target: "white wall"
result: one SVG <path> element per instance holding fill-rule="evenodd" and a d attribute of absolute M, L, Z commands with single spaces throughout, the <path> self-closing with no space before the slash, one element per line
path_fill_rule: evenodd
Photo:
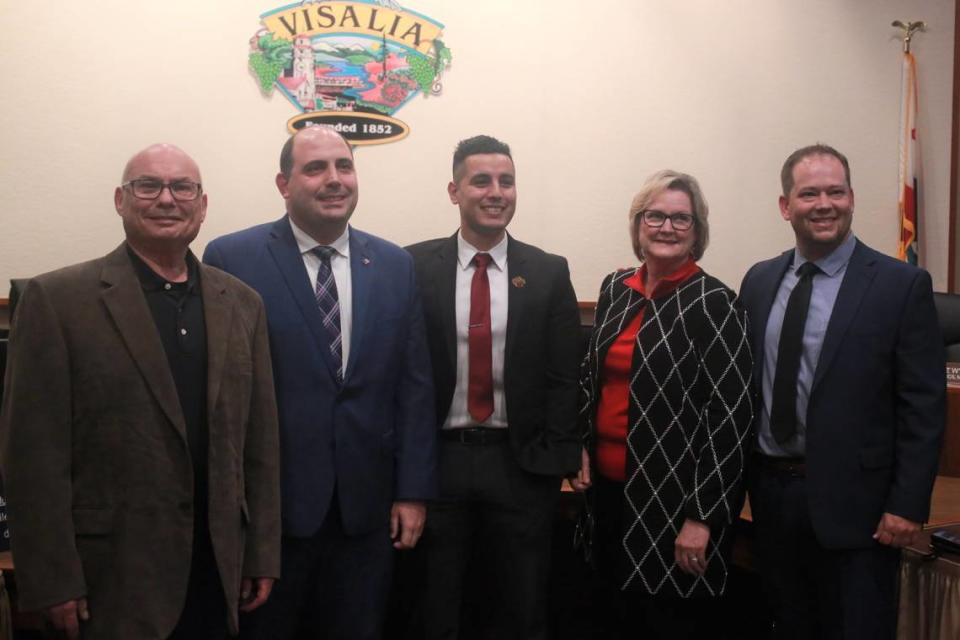
<path fill-rule="evenodd" d="M 816 141 L 829 142 L 850 156 L 857 201 L 854 229 L 862 239 L 888 254 L 896 251 L 900 46 L 892 19 L 926 20 L 930 28 L 913 41 L 919 64 L 925 201 L 924 254 L 938 290 L 946 287 L 954 0 L 713 0 L 483 1 L 409 0 L 410 7 L 445 24 L 444 40 L 454 54 L 441 97 L 417 98 L 395 114 L 413 129 L 405 141 L 357 150 L 362 194 L 354 225 L 402 244 L 454 232 L 458 217 L 445 192 L 452 149 L 460 138 L 487 132 L 512 144 L 518 170 L 519 208 L 511 230 L 517 237 L 568 257 L 579 298 L 591 301 L 605 272 L 634 263 L 626 230 L 626 211 L 631 197 L 647 174 L 667 166 L 699 177 L 711 207 L 712 242 L 702 265 L 735 288 L 748 265 L 790 246 L 793 235 L 776 210 L 779 166 L 792 149 Z M 249 37 L 257 30 L 259 13 L 282 5 L 284 0 L 117 0 L 37 3 L 0 1 L 0 168 L 0 283 L 106 253 L 122 239 L 120 222 L 114 214 L 111 195 L 127 157 L 150 142 L 170 141 L 183 147 L 199 161 L 211 205 L 195 251 L 216 235 L 279 217 L 283 206 L 273 184 L 277 157 L 293 107 L 282 97 L 263 98 L 245 64 Z"/>

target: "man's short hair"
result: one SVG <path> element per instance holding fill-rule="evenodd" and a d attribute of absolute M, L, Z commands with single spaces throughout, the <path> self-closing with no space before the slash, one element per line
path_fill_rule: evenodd
<path fill-rule="evenodd" d="M 793 170 L 798 163 L 808 157 L 818 155 L 832 156 L 842 164 L 848 188 L 852 188 L 851 175 L 848 159 L 836 149 L 828 145 L 820 143 L 816 143 L 794 151 L 784 162 L 781 172 L 781 183 L 784 197 L 788 197 L 794 185 Z"/>
<path fill-rule="evenodd" d="M 288 137 L 281 150 L 279 164 L 280 172 L 285 178 L 289 179 L 293 168 L 293 148 L 295 139 L 299 133 L 309 127 L 304 127 Z M 352 157 L 353 151 L 353 147 L 350 142 L 345 136 L 331 127 L 326 127 L 341 137 L 349 150 Z M 325 126 L 323 125 L 311 125 L 314 126 Z"/>
<path fill-rule="evenodd" d="M 293 166 L 293 146 L 296 133 L 286 139 L 281 151 L 279 163 L 280 172 L 285 178 L 289 179 Z"/>
<path fill-rule="evenodd" d="M 694 260 L 701 259 L 709 243 L 709 224 L 708 220 L 709 208 L 698 182 L 693 176 L 673 170 L 663 170 L 654 174 L 647 179 L 633 199 L 629 211 L 629 222 L 631 239 L 635 255 L 643 262 L 645 258 L 639 243 L 639 228 L 642 223 L 642 214 L 655 199 L 668 190 L 682 191 L 690 198 L 694 223 L 691 231 L 696 235 L 691 250 L 691 255 Z"/>
<path fill-rule="evenodd" d="M 479 135 L 459 141 L 453 156 L 452 171 L 455 180 L 457 177 L 457 172 L 468 156 L 480 154 L 495 154 L 504 155 L 512 159 L 511 151 L 507 144 L 491 136 L 485 135 Z"/>

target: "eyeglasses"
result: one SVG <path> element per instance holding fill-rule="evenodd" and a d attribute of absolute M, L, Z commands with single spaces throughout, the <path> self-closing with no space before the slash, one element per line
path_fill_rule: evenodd
<path fill-rule="evenodd" d="M 646 210 L 642 212 L 642 218 L 645 224 L 651 227 L 657 228 L 662 227 L 665 222 L 669 220 L 673 228 L 678 231 L 683 231 L 688 230 L 693 226 L 695 219 L 693 215 L 689 213 L 681 213 L 667 214 L 661 211 L 655 210 Z"/>
<path fill-rule="evenodd" d="M 141 199 L 153 200 L 159 197 L 164 188 L 168 188 L 173 199 L 180 201 L 192 201 L 198 198 L 202 190 L 202 184 L 187 180 L 183 180 L 167 183 L 151 178 L 133 179 L 122 184 L 122 187 L 130 187 L 134 196 Z"/>

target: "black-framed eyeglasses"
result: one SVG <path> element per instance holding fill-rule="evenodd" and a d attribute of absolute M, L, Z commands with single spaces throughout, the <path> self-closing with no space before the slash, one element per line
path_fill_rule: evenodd
<path fill-rule="evenodd" d="M 665 222 L 669 220 L 673 229 L 680 231 L 688 230 L 693 226 L 695 219 L 693 215 L 689 213 L 681 213 L 667 214 L 661 211 L 655 210 L 646 210 L 642 212 L 642 218 L 645 224 L 651 227 L 657 228 L 662 227 Z"/>
<path fill-rule="evenodd" d="M 130 187 L 134 196 L 141 199 L 150 200 L 158 199 L 164 188 L 169 189 L 171 196 L 178 201 L 192 201 L 198 198 L 202 191 L 202 184 L 188 180 L 183 180 L 166 183 L 159 180 L 148 178 L 141 178 L 122 183 L 122 187 Z"/>

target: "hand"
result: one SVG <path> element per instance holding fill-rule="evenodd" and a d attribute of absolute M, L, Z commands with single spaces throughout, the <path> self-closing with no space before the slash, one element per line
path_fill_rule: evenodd
<path fill-rule="evenodd" d="M 43 613 L 47 623 L 56 631 L 60 633 L 68 640 L 78 640 L 80 636 L 80 621 L 88 621 L 90 617 L 86 598 L 79 598 L 48 607 Z"/>
<path fill-rule="evenodd" d="M 399 550 L 408 550 L 415 547 L 423 531 L 426 515 L 426 507 L 423 502 L 411 501 L 397 501 L 392 505 L 390 523 L 390 537 L 394 541 L 393 546 Z"/>
<path fill-rule="evenodd" d="M 591 477 L 590 460 L 587 450 L 583 447 L 581 457 L 581 467 L 576 476 L 570 479 L 570 483 L 574 490 L 578 492 L 586 491 L 592 484 Z"/>
<path fill-rule="evenodd" d="M 872 538 L 881 544 L 898 548 L 911 545 L 915 542 L 922 527 L 921 523 L 915 522 L 893 514 L 885 512 Z"/>
<path fill-rule="evenodd" d="M 271 592 L 274 582 L 274 578 L 262 577 L 244 577 L 241 582 L 239 610 L 246 613 L 254 610 L 264 604 L 267 600 Z"/>
<path fill-rule="evenodd" d="M 687 518 L 684 523 L 675 541 L 675 561 L 684 572 L 693 575 L 702 575 L 706 568 L 706 549 L 710 536 L 710 529 L 706 524 Z"/>

